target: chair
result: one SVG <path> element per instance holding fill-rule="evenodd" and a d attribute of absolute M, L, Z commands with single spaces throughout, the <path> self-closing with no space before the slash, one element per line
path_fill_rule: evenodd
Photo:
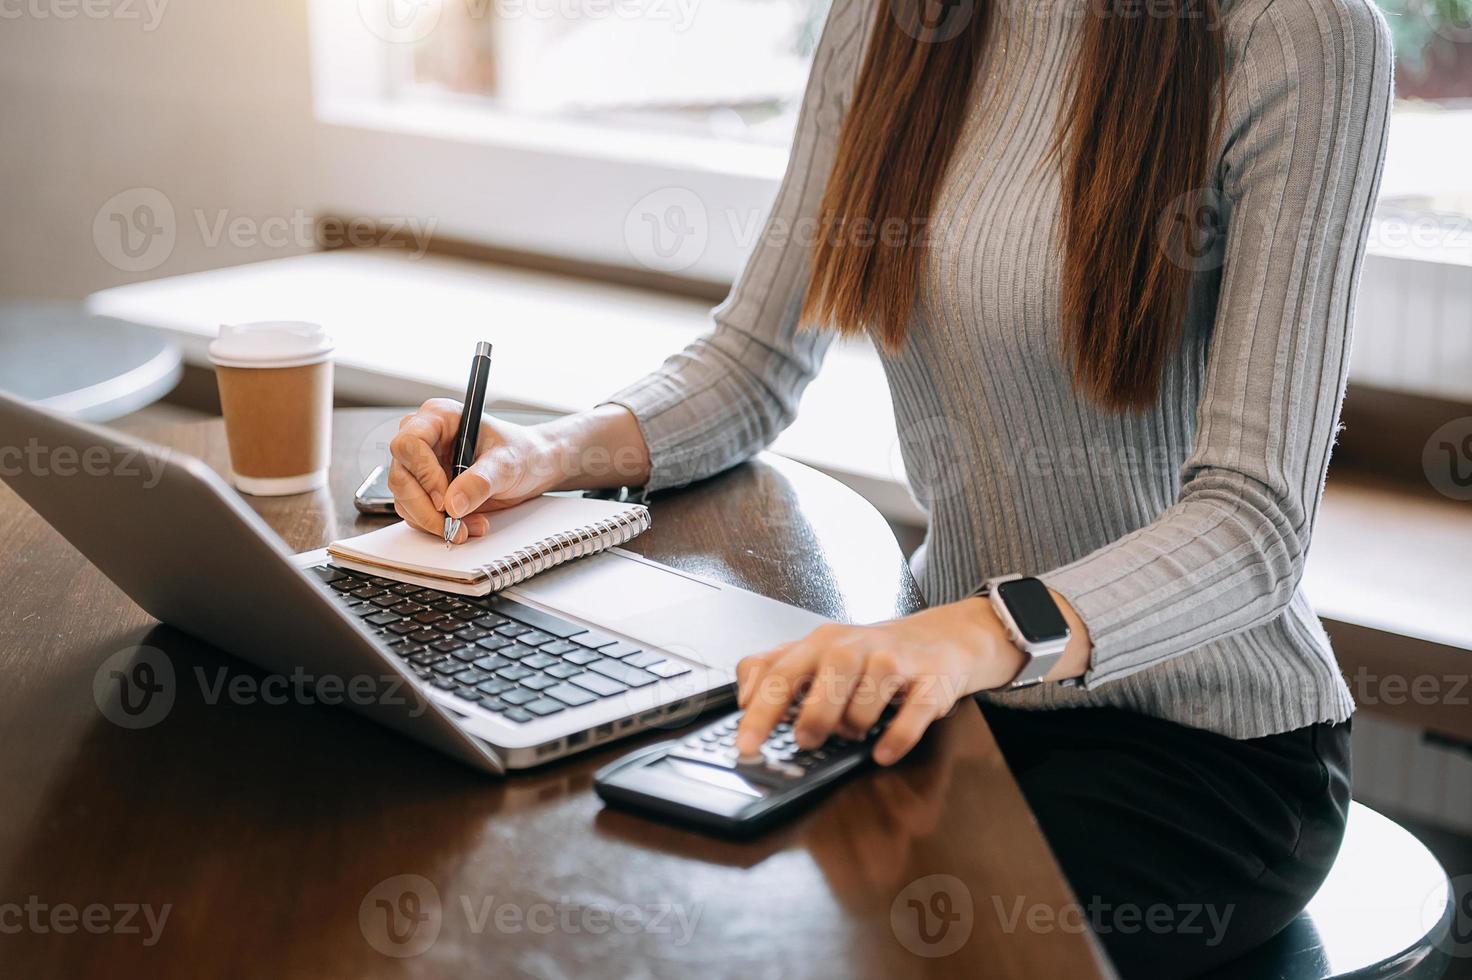
<path fill-rule="evenodd" d="M 1457 914 L 1452 886 L 1439 863 L 1421 842 L 1393 821 L 1358 803 L 1352 803 L 1343 844 L 1330 874 L 1306 908 L 1289 926 L 1266 944 L 1209 975 L 1214 980 L 1390 980 L 1431 980 L 1445 973 L 1453 950 L 1472 952 L 1468 937 L 1453 933 Z"/>

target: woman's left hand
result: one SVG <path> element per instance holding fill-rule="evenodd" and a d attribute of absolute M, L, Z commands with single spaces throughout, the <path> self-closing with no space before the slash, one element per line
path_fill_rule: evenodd
<path fill-rule="evenodd" d="M 961 697 L 1010 683 L 1024 667 L 1025 657 L 1008 639 L 1004 628 L 985 598 L 969 598 L 888 622 L 867 626 L 823 625 L 802 640 L 742 660 L 737 666 L 738 704 L 745 712 L 737 731 L 736 747 L 743 756 L 755 753 L 794 700 L 803 699 L 793 727 L 799 748 L 815 748 L 832 736 L 860 739 L 880 718 L 886 706 L 895 700 L 898 709 L 874 748 L 873 757 L 881 765 L 892 764 L 911 750 L 932 722 L 946 714 Z M 1074 629 L 1074 638 L 1053 679 L 1082 674 L 1078 651 L 1087 659 L 1087 636 L 1072 609 L 1060 600 L 1060 607 Z"/>

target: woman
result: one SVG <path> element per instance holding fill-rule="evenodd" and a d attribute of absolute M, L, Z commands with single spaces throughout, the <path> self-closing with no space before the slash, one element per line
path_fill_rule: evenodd
<path fill-rule="evenodd" d="M 912 565 L 930 608 L 889 624 L 823 627 L 801 642 L 745 660 L 738 671 L 742 749 L 755 747 L 796 692 L 807 690 L 797 725 L 802 745 L 866 731 L 892 698 L 900 708 L 873 752 L 881 765 L 899 760 L 958 697 L 976 695 L 1081 904 L 1124 975 L 1198 973 L 1262 943 L 1289 921 L 1318 886 L 1339 847 L 1348 803 L 1348 721 L 1354 705 L 1299 584 L 1344 390 L 1350 314 L 1381 162 L 1391 85 L 1389 36 L 1368 0 L 1102 0 L 995 0 L 922 10 L 910 0 L 836 0 L 815 59 L 786 177 L 763 236 L 709 334 L 597 409 L 537 428 L 485 422 L 478 466 L 448 485 L 444 465 L 460 406 L 434 401 L 406 421 L 392 448 L 399 514 L 434 534 L 448 512 L 482 535 L 490 512 L 551 489 L 631 485 L 663 490 L 718 472 L 766 446 L 788 423 L 834 332 L 872 335 L 881 347 L 909 472 L 931 524 Z M 1013 688 L 1030 664 L 978 587 L 1008 572 L 1040 577 L 1070 633 L 1042 684 Z"/>

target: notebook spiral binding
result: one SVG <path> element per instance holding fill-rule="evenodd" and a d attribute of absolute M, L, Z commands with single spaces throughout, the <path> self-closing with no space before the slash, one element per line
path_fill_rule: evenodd
<path fill-rule="evenodd" d="M 520 549 L 508 556 L 480 569 L 488 578 L 492 592 L 498 592 L 565 562 L 596 553 L 627 542 L 651 526 L 651 517 L 647 508 L 640 507 L 617 517 L 598 521 L 571 531 L 557 533 L 528 548 Z"/>

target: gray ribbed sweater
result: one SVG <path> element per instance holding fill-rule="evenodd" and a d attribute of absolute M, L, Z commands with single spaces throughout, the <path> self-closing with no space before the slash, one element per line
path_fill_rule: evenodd
<path fill-rule="evenodd" d="M 1391 92 L 1391 50 L 1386 27 L 1368 0 L 1235 0 L 1225 11 L 1227 115 L 1213 187 L 1228 214 L 1224 252 L 1197 262 L 1182 343 L 1169 364 L 1158 403 L 1141 414 L 1104 413 L 1074 391 L 1059 343 L 1060 173 L 1048 154 L 1082 15 L 1099 7 L 1076 0 L 1000 0 L 995 27 L 969 97 L 969 116 L 931 219 L 932 247 L 906 345 L 884 360 L 909 478 L 931 526 L 913 565 L 926 600 L 938 604 L 966 597 L 988 576 L 1016 571 L 1038 575 L 1073 604 L 1093 636 L 1092 662 L 1081 687 L 1047 685 L 991 698 L 1028 709 L 1107 704 L 1244 739 L 1349 717 L 1354 704 L 1300 583 L 1345 383 L 1354 295 L 1381 163 Z M 678 485 L 731 466 L 769 443 L 791 421 L 805 385 L 818 368 L 830 334 L 795 328 L 808 267 L 810 234 L 875 7 L 875 0 L 836 0 L 817 53 L 786 175 L 764 233 L 708 335 L 611 400 L 634 411 L 652 453 L 652 489 Z"/>

